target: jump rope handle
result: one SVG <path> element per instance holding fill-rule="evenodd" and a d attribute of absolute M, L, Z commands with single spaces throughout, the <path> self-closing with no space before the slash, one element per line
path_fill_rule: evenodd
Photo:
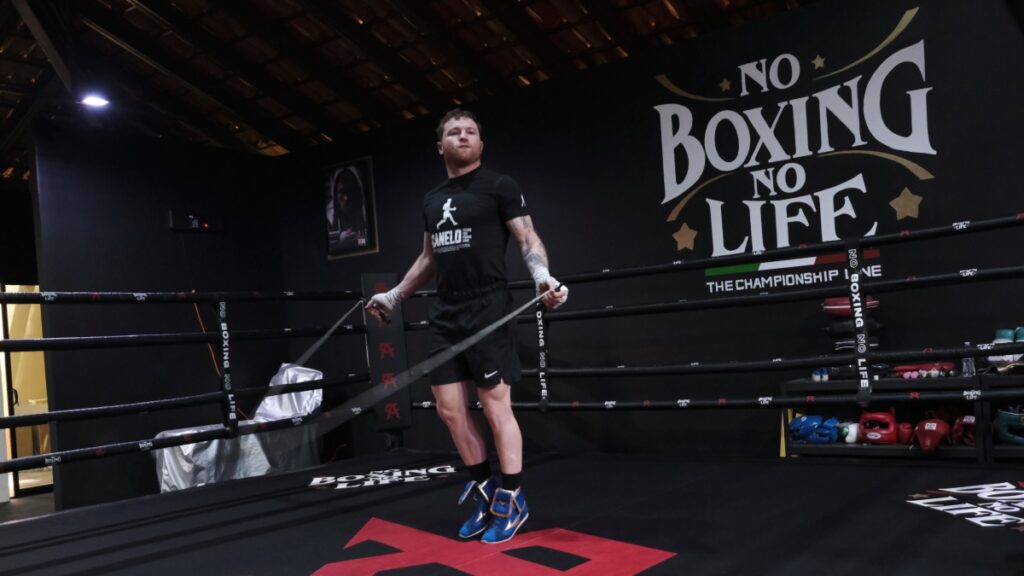
<path fill-rule="evenodd" d="M 387 324 L 391 324 L 391 316 L 388 312 L 374 304 L 373 307 L 377 312 L 382 320 Z"/>

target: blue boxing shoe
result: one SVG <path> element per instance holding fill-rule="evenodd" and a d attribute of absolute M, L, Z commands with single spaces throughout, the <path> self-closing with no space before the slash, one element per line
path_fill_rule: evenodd
<path fill-rule="evenodd" d="M 521 488 L 511 491 L 499 488 L 496 491 L 492 501 L 490 511 L 493 517 L 482 538 L 482 542 L 488 544 L 495 544 L 507 541 L 513 537 L 529 516 L 529 510 Z"/>
<path fill-rule="evenodd" d="M 471 538 L 480 534 L 487 528 L 488 523 L 491 519 L 490 507 L 496 488 L 496 479 L 492 477 L 482 483 L 471 481 L 467 483 L 458 501 L 460 505 L 472 494 L 474 501 L 473 512 L 469 519 L 464 522 L 459 531 L 459 536 L 464 539 Z"/>

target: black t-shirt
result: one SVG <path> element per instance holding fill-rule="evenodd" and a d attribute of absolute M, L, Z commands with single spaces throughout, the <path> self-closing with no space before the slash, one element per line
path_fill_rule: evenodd
<path fill-rule="evenodd" d="M 512 178 L 481 167 L 471 172 L 447 181 L 427 193 L 424 198 L 424 222 L 426 232 L 430 235 L 437 268 L 438 290 L 442 295 L 477 290 L 506 281 L 505 253 L 510 233 L 506 225 L 507 221 L 528 214 L 519 186 Z"/>

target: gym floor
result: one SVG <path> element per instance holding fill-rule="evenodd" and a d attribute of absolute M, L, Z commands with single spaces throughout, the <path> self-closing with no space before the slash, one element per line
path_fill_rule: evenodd
<path fill-rule="evenodd" d="M 808 458 L 762 461 L 684 461 L 661 458 L 599 455 L 530 457 L 523 478 L 531 516 L 515 539 L 498 546 L 457 540 L 456 530 L 470 508 L 455 506 L 465 478 L 463 472 L 452 473 L 453 455 L 395 453 L 384 456 L 343 461 L 283 475 L 243 480 L 61 512 L 0 525 L 0 574 L 189 575 L 455 575 L 780 574 L 952 574 L 1021 575 L 1024 557 L 1024 514 L 1013 502 L 1024 503 L 1024 467 L 916 461 L 843 461 Z"/>

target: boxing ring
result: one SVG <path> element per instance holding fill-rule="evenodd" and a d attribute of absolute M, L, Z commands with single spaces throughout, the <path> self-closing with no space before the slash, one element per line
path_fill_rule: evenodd
<path fill-rule="evenodd" d="M 979 416 L 971 458 L 935 460 L 921 447 L 925 432 L 899 448 L 907 458 L 883 460 L 813 458 L 727 459 L 652 456 L 527 454 L 525 471 L 532 511 L 530 521 L 511 542 L 490 546 L 454 537 L 467 510 L 453 505 L 465 477 L 454 454 L 399 451 L 262 475 L 219 480 L 204 486 L 63 511 L 42 517 L 0 525 L 0 574 L 465 574 L 788 574 L 797 569 L 856 575 L 869 570 L 895 574 L 934 573 L 1018 574 L 1024 562 L 1024 465 L 993 457 L 992 433 L 993 405 L 1024 400 L 1024 383 L 1011 375 L 980 374 L 948 380 L 952 385 L 934 386 L 930 379 L 881 378 L 880 367 L 895 362 L 921 362 L 1024 353 L 1024 342 L 902 351 L 871 350 L 869 322 L 855 323 L 851 353 L 727 362 L 686 362 L 653 366 L 566 368 L 553 365 L 548 351 L 560 345 L 548 324 L 845 297 L 852 319 L 868 317 L 868 294 L 1024 277 L 1024 266 L 964 270 L 896 280 L 873 280 L 859 274 L 867 248 L 995 230 L 1024 224 L 1021 214 L 1011 217 L 744 255 L 564 276 L 562 280 L 578 292 L 605 281 L 842 252 L 849 273 L 847 285 L 697 300 L 549 312 L 540 308 L 515 320 L 537 326 L 538 368 L 524 371 L 525 385 L 536 379 L 538 402 L 513 402 L 516 411 L 536 411 L 551 419 L 565 412 L 673 411 L 682 419 L 690 411 L 770 410 L 780 414 L 785 435 L 797 415 L 834 407 L 872 413 L 890 405 L 963 404 Z M 340 404 L 277 420 L 240 421 L 235 402 L 242 395 L 276 396 L 368 384 L 369 373 L 245 388 L 232 383 L 227 343 L 248 339 L 364 335 L 367 327 L 337 322 L 326 335 L 319 329 L 229 331 L 230 301 L 355 301 L 354 311 L 365 294 L 345 291 L 301 293 L 56 293 L 0 295 L 0 302 L 31 302 L 54 306 L 70 302 L 158 304 L 166 302 L 216 302 L 221 329 L 215 333 L 132 335 L 0 341 L 4 352 L 211 343 L 220 346 L 221 389 L 187 397 L 0 418 L 0 427 L 7 428 L 208 404 L 220 405 L 223 419 L 198 432 L 138 439 L 0 462 L 0 472 L 52 466 L 73 466 L 79 461 L 285 432 L 299 433 L 281 440 L 288 447 L 300 446 L 331 429 L 373 412 L 374 405 L 429 371 L 422 361 L 399 376 L 387 392 L 380 382 Z M 581 402 L 560 400 L 558 384 L 564 379 L 775 372 L 836 366 L 853 368 L 853 379 L 836 382 L 830 394 L 791 392 L 732 397 L 710 390 L 706 395 L 637 401 L 618 398 Z M 403 324 L 407 335 L 426 328 L 424 321 Z M 413 402 L 411 409 L 433 410 L 432 402 Z M 511 288 L 532 288 L 532 283 L 516 282 Z M 804 446 L 794 435 L 787 446 Z"/>

